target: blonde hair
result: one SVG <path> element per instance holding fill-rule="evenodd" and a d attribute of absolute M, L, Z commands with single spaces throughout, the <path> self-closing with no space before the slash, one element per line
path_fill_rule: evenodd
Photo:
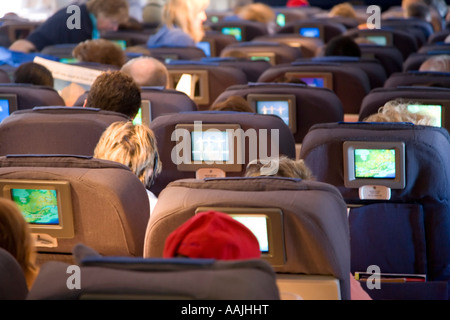
<path fill-rule="evenodd" d="M 0 246 L 11 254 L 18 262 L 24 272 L 28 287 L 31 287 L 38 272 L 38 268 L 36 265 L 36 252 L 34 244 L 28 224 L 16 204 L 11 200 L 4 198 L 0 198 Z"/>
<path fill-rule="evenodd" d="M 195 42 L 199 42 L 203 38 L 205 33 L 203 27 L 198 28 L 195 23 L 198 14 L 206 10 L 209 4 L 209 0 L 168 0 L 164 7 L 163 12 L 163 22 L 169 27 L 178 27 L 190 36 Z"/>
<path fill-rule="evenodd" d="M 448 54 L 437 54 L 439 55 L 434 55 L 425 60 L 419 67 L 419 71 L 445 72 L 450 72 L 450 55 Z"/>
<path fill-rule="evenodd" d="M 306 180 L 314 180 L 314 178 L 311 171 L 306 165 L 302 159 L 296 160 L 291 159 L 285 156 L 281 156 L 277 159 L 274 159 L 266 161 L 264 160 L 255 160 L 249 163 L 247 166 L 245 174 L 246 177 L 255 177 L 263 175 L 272 176 L 298 178 Z M 274 165 L 273 161 L 277 161 L 278 166 Z"/>
<path fill-rule="evenodd" d="M 402 0 L 401 4 L 402 10 L 406 10 L 409 5 L 418 3 L 425 4 L 426 4 L 425 1 L 421 0 Z"/>
<path fill-rule="evenodd" d="M 329 13 L 329 17 L 336 17 L 357 18 L 357 15 L 355 10 L 351 4 L 347 2 L 339 4 L 338 4 L 332 7 L 332 8 Z"/>
<path fill-rule="evenodd" d="M 157 143 L 153 131 L 145 125 L 134 124 L 130 121 L 119 121 L 111 124 L 104 132 L 100 138 L 98 143 L 94 151 L 94 157 L 96 158 L 114 161 L 121 163 L 129 167 L 145 186 L 162 171 L 162 167 L 157 148 Z"/>
<path fill-rule="evenodd" d="M 263 23 L 269 23 L 275 21 L 275 17 L 276 17 L 275 13 L 271 7 L 265 4 L 261 3 L 252 3 L 239 8 L 237 14 L 241 19 L 246 20 L 255 21 Z"/>
<path fill-rule="evenodd" d="M 433 126 L 433 119 L 427 115 L 419 113 L 415 113 L 408 111 L 408 105 L 417 104 L 421 104 L 414 101 L 410 101 L 403 99 L 396 99 L 386 102 L 384 106 L 380 107 L 377 113 L 371 115 L 364 119 L 365 122 L 409 122 L 418 125 L 424 125 Z"/>

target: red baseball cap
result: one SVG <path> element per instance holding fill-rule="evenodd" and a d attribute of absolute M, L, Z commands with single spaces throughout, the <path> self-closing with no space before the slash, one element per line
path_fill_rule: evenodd
<path fill-rule="evenodd" d="M 199 213 L 192 217 L 170 234 L 166 240 L 163 255 L 166 258 L 181 256 L 192 258 L 210 258 L 224 260 L 230 260 L 260 258 L 261 254 L 258 241 L 254 234 L 245 226 L 227 214 L 215 211 L 208 211 Z"/>
<path fill-rule="evenodd" d="M 286 7 L 293 7 L 304 6 L 308 6 L 309 4 L 310 3 L 306 0 L 288 0 L 286 4 Z"/>

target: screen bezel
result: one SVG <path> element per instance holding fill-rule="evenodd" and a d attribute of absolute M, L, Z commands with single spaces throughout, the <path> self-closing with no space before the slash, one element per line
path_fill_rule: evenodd
<path fill-rule="evenodd" d="M 286 14 L 282 12 L 276 12 L 276 19 L 275 17 L 276 24 L 280 27 L 284 27 L 286 24 Z M 281 19 L 282 21 L 282 22 L 280 21 Z"/>
<path fill-rule="evenodd" d="M 307 38 L 322 39 L 322 31 L 323 29 L 318 26 L 300 26 L 298 29 L 298 34 L 303 37 Z M 305 29 L 316 29 L 318 32 L 318 36 L 307 36 L 302 34 L 302 30 Z"/>
<path fill-rule="evenodd" d="M 357 188 L 368 185 L 376 185 L 388 187 L 392 189 L 404 189 L 406 184 L 405 169 L 405 145 L 403 142 L 391 141 L 344 141 L 343 146 L 344 184 L 346 188 Z M 396 178 L 356 178 L 355 172 L 354 153 L 355 149 L 395 149 L 395 162 Z"/>
<path fill-rule="evenodd" d="M 13 23 L 15 24 L 9 24 L 7 25 L 8 31 L 8 37 L 11 42 L 11 43 L 15 41 L 20 39 L 24 39 L 30 34 L 37 28 L 37 26 L 30 24 L 17 24 Z"/>
<path fill-rule="evenodd" d="M 290 121 L 288 126 L 292 133 L 296 133 L 297 129 L 296 100 L 296 96 L 293 94 L 248 94 L 246 98 L 252 109 L 257 113 L 257 101 L 273 101 L 288 100 L 289 116 Z"/>
<path fill-rule="evenodd" d="M 195 91 L 191 84 L 191 95 L 187 94 L 195 103 L 200 104 L 208 104 L 210 99 L 209 92 L 209 78 L 207 70 L 198 70 L 194 69 L 178 70 L 175 69 L 171 70 L 169 68 L 168 73 L 169 73 L 168 86 L 169 89 L 176 89 L 176 85 L 174 83 L 176 77 L 180 77 L 184 74 L 188 74 L 194 76 L 198 76 L 199 87 L 199 91 L 200 95 L 195 96 Z"/>
<path fill-rule="evenodd" d="M 378 45 L 377 43 L 373 43 L 373 45 L 376 45 L 381 47 L 386 46 L 393 46 L 393 37 L 392 33 L 384 31 L 378 30 L 374 30 L 372 29 L 367 32 L 361 31 L 360 30 L 357 34 L 358 37 L 364 38 L 370 41 L 367 37 L 378 37 L 382 36 L 385 37 L 386 41 L 386 45 Z"/>
<path fill-rule="evenodd" d="M 195 214 L 207 211 L 217 211 L 231 215 L 236 215 L 240 214 L 245 215 L 263 215 L 267 216 L 268 221 L 267 225 L 269 249 L 268 253 L 261 253 L 261 258 L 267 261 L 274 267 L 281 267 L 285 265 L 286 261 L 286 255 L 284 241 L 284 216 L 283 211 L 279 208 L 268 208 L 246 207 L 199 207 L 195 210 Z M 277 237 L 274 235 L 280 235 Z"/>
<path fill-rule="evenodd" d="M 407 105 L 415 104 L 416 103 L 424 105 L 440 105 L 442 106 L 441 111 L 441 127 L 446 129 L 450 131 L 450 100 L 440 99 L 425 99 L 417 98 L 419 99 L 414 98 L 407 102 Z"/>
<path fill-rule="evenodd" d="M 294 33 L 295 34 L 297 34 L 304 38 L 311 39 L 319 39 L 323 41 L 325 40 L 324 33 L 324 29 L 323 25 L 315 24 L 309 24 L 307 25 L 300 25 L 295 28 Z M 315 28 L 319 30 L 319 36 L 317 37 L 309 37 L 301 35 L 301 30 L 304 28 Z"/>
<path fill-rule="evenodd" d="M 57 194 L 57 201 L 59 213 L 59 225 L 34 224 L 28 223 L 31 230 L 31 233 L 46 234 L 56 238 L 74 238 L 74 220 L 72 206 L 71 186 L 69 181 L 55 180 L 32 180 L 0 179 L 0 195 L 4 198 L 12 200 L 11 189 L 36 189 L 55 190 Z"/>
<path fill-rule="evenodd" d="M 245 41 L 246 37 L 244 28 L 240 26 L 235 26 L 230 25 L 226 26 L 222 26 L 220 29 L 220 32 L 225 35 L 231 35 L 237 40 L 235 41 L 241 42 Z M 225 34 L 224 29 L 239 29 L 240 31 L 240 35 L 241 39 L 236 38 L 236 36 L 232 34 L 226 33 Z"/>
<path fill-rule="evenodd" d="M 127 49 L 128 45 L 128 41 L 124 39 L 110 39 L 112 40 L 108 40 L 114 43 L 120 47 L 121 49 L 125 51 Z"/>
<path fill-rule="evenodd" d="M 144 125 L 149 126 L 152 120 L 151 104 L 150 100 L 146 99 L 142 99 L 144 100 L 141 100 L 141 105 L 140 109 L 141 115 L 141 123 Z M 134 120 L 135 122 L 136 116 L 133 120 L 134 125 L 135 124 Z"/>
<path fill-rule="evenodd" d="M 7 100 L 8 102 L 8 111 L 9 115 L 2 120 L 4 120 L 5 119 L 15 111 L 19 110 L 18 109 L 17 96 L 16 94 L 12 94 L 0 93 L 0 100 Z"/>
<path fill-rule="evenodd" d="M 187 130 L 189 137 L 186 145 L 184 142 L 185 136 L 183 136 L 183 141 L 178 143 L 176 147 L 178 147 L 181 142 L 183 146 L 182 150 L 190 150 L 188 155 L 180 154 L 182 155 L 178 155 L 186 161 L 177 164 L 177 169 L 180 171 L 196 171 L 202 168 L 217 168 L 222 170 L 225 172 L 242 172 L 244 161 L 243 136 L 240 124 L 208 123 L 209 124 L 201 123 L 201 128 L 203 132 L 212 129 L 216 129 L 221 131 L 229 129 L 234 131 L 234 135 L 228 136 L 230 142 L 233 139 L 233 150 L 228 151 L 233 154 L 232 163 L 208 163 L 204 161 L 198 161 L 194 162 L 192 158 L 192 149 L 191 132 L 195 131 L 197 125 L 193 123 L 186 123 L 184 124 L 177 124 L 175 127 L 175 131 L 182 130 Z"/>
<path fill-rule="evenodd" d="M 248 59 L 252 61 L 262 60 L 268 62 L 273 66 L 277 64 L 276 58 L 276 54 L 273 52 L 247 52 L 246 54 Z M 267 56 L 268 60 L 264 59 L 252 59 L 255 57 L 266 58 Z"/>
<path fill-rule="evenodd" d="M 289 78 L 297 78 L 301 80 L 301 78 L 323 78 L 324 82 L 324 84 L 323 88 L 327 88 L 331 90 L 333 90 L 333 74 L 330 72 L 317 72 L 297 71 L 293 71 L 291 72 L 287 72 L 286 71 L 285 76 Z"/>
<path fill-rule="evenodd" d="M 197 45 L 197 47 L 198 47 L 204 51 L 202 47 L 198 44 L 203 43 L 208 43 L 209 47 L 209 56 L 205 51 L 205 56 L 210 57 L 215 57 L 216 55 L 215 41 L 212 39 L 207 38 L 203 38 Z"/>

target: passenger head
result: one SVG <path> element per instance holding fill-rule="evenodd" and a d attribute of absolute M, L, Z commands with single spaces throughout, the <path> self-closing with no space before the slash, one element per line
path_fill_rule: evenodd
<path fill-rule="evenodd" d="M 301 79 L 297 77 L 287 76 L 284 74 L 277 77 L 272 81 L 275 83 L 287 83 L 300 84 L 307 85 L 307 83 Z"/>
<path fill-rule="evenodd" d="M 421 3 L 413 3 L 409 5 L 405 9 L 404 13 L 404 17 L 407 18 L 415 18 L 430 22 L 431 24 L 432 19 L 430 7 L 425 4 Z"/>
<path fill-rule="evenodd" d="M 276 15 L 273 9 L 269 6 L 263 3 L 251 3 L 243 6 L 238 9 L 237 15 L 240 19 L 252 21 L 260 22 L 265 24 L 270 23 L 275 21 Z"/>
<path fill-rule="evenodd" d="M 191 37 L 195 42 L 199 42 L 204 36 L 203 22 L 205 22 L 207 18 L 205 10 L 209 5 L 209 0 L 167 0 L 163 12 L 163 22 L 169 27 L 178 27 Z"/>
<path fill-rule="evenodd" d="M 14 83 L 27 83 L 35 85 L 41 85 L 53 87 L 54 83 L 54 79 L 51 72 L 44 66 L 37 63 L 31 62 L 25 62 L 20 65 L 14 72 Z"/>
<path fill-rule="evenodd" d="M 36 265 L 36 253 L 34 244 L 28 224 L 17 206 L 13 201 L 5 198 L 0 198 L 0 247 L 9 252 L 18 262 L 24 272 L 28 287 L 31 287 L 38 272 L 38 268 Z"/>
<path fill-rule="evenodd" d="M 227 214 L 215 211 L 208 211 L 199 213 L 189 219 L 169 235 L 166 240 L 163 253 L 163 257 L 168 258 L 174 257 L 205 258 L 224 260 L 232 260 L 260 258 L 261 254 L 258 241 L 254 234 L 245 226 Z"/>
<path fill-rule="evenodd" d="M 151 186 L 153 179 L 162 171 L 162 166 L 158 152 L 156 139 L 152 130 L 145 125 L 135 125 L 130 121 L 119 121 L 111 124 L 103 133 L 94 151 L 95 158 L 113 161 L 121 163 L 129 167 L 145 186 Z"/>
<path fill-rule="evenodd" d="M 254 111 L 246 99 L 240 96 L 229 96 L 228 98 L 211 106 L 210 110 L 219 111 L 230 111 L 247 112 L 254 113 Z"/>
<path fill-rule="evenodd" d="M 404 12 L 408 9 L 406 8 L 412 4 L 416 4 L 418 3 L 422 4 L 426 4 L 427 3 L 423 0 L 402 0 L 401 3 L 401 7 Z"/>
<path fill-rule="evenodd" d="M 116 66 L 116 67 L 120 68 L 124 64 L 126 60 L 126 56 L 123 50 L 120 46 L 113 42 L 109 40 L 103 39 L 96 39 L 92 40 L 87 40 L 78 44 L 72 52 L 73 57 L 82 62 L 92 62 Z"/>
<path fill-rule="evenodd" d="M 397 99 L 386 102 L 384 106 L 380 107 L 377 113 L 371 115 L 364 119 L 365 122 L 407 122 L 412 123 L 418 125 L 424 125 L 433 126 L 433 119 L 427 115 L 419 113 L 413 113 L 408 110 L 408 105 L 413 104 L 421 104 L 414 101 L 409 101 L 402 99 Z"/>
<path fill-rule="evenodd" d="M 121 69 L 122 72 L 132 77 L 138 86 L 158 86 L 167 87 L 169 76 L 168 71 L 165 65 L 157 59 L 151 57 L 144 56 L 136 58 L 130 60 L 123 65 Z"/>
<path fill-rule="evenodd" d="M 99 31 L 117 31 L 120 24 L 127 22 L 129 18 L 129 6 L 127 0 L 88 0 L 86 4 L 88 11 L 94 15 L 97 21 L 97 27 Z"/>
<path fill-rule="evenodd" d="M 289 158 L 285 156 L 281 156 L 277 159 L 265 160 L 262 159 L 258 160 L 254 160 L 248 163 L 245 174 L 246 177 L 269 176 L 288 177 L 293 178 L 297 178 L 307 180 L 314 180 L 314 178 L 311 171 L 306 165 L 302 159 L 295 160 Z"/>
<path fill-rule="evenodd" d="M 423 71 L 444 72 L 450 72 L 450 55 L 446 54 L 441 54 L 437 55 L 434 55 L 424 61 L 419 68 L 419 71 Z"/>
<path fill-rule="evenodd" d="M 339 17 L 352 18 L 356 19 L 357 15 L 355 10 L 351 4 L 347 2 L 343 3 L 341 3 L 334 6 L 330 9 L 329 13 L 329 17 Z"/>
<path fill-rule="evenodd" d="M 324 56 L 344 56 L 357 57 L 361 57 L 361 50 L 359 46 L 352 37 L 346 36 L 336 36 L 329 41 L 325 46 L 324 51 Z"/>
<path fill-rule="evenodd" d="M 119 71 L 109 71 L 101 74 L 97 77 L 90 88 L 86 101 L 85 107 L 96 108 L 123 113 L 132 119 L 135 117 L 139 110 L 141 103 L 141 94 L 140 89 L 131 77 Z"/>
<path fill-rule="evenodd" d="M 162 19 L 162 15 L 164 4 L 165 1 L 157 0 L 147 0 L 142 10 L 142 18 L 143 22 L 157 26 L 161 24 Z"/>

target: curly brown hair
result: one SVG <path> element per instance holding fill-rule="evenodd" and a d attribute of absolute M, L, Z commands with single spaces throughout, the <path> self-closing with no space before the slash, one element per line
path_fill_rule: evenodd
<path fill-rule="evenodd" d="M 132 119 L 134 118 L 139 110 L 141 103 L 141 93 L 140 89 L 131 77 L 120 71 L 108 71 L 101 74 L 96 78 L 89 91 L 86 102 L 86 107 L 96 108 L 123 113 Z"/>
<path fill-rule="evenodd" d="M 120 46 L 113 42 L 109 40 L 103 39 L 96 39 L 92 40 L 88 40 L 81 42 L 76 46 L 72 52 L 73 57 L 80 61 L 85 62 L 93 62 L 115 66 L 119 68 L 125 63 L 126 59 L 125 53 Z"/>

